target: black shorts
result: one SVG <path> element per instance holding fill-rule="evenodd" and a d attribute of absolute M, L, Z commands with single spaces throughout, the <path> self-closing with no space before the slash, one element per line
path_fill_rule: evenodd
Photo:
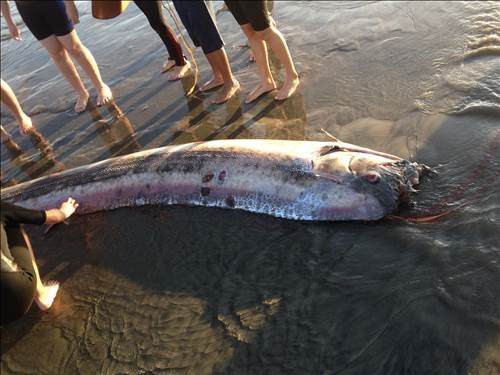
<path fill-rule="evenodd" d="M 17 8 L 22 18 L 29 30 L 30 30 L 37 40 L 42 40 L 52 35 L 63 36 L 68 34 L 73 31 L 74 27 L 67 14 L 66 9 L 64 4 L 64 0 L 38 1 L 23 1 L 17 0 L 16 3 Z"/>
<path fill-rule="evenodd" d="M 262 31 L 270 27 L 270 18 L 267 6 L 267 1 L 263 0 L 258 1 L 242 0 L 225 0 L 225 3 L 233 15 L 239 25 L 250 24 L 255 31 Z"/>
<path fill-rule="evenodd" d="M 18 227 L 4 229 L 7 239 L 10 252 L 19 269 L 17 272 L 10 272 L 2 271 L 0 275 L 1 295 L 0 293 L 1 305 L 1 326 L 18 319 L 28 311 L 33 302 L 36 290 L 36 277 L 28 247 L 22 233 L 22 229 Z"/>
<path fill-rule="evenodd" d="M 193 43 L 196 47 L 200 46 L 205 54 L 213 52 L 220 49 L 225 45 L 221 37 L 215 21 L 215 16 L 211 8 L 211 5 L 202 0 L 193 1 L 181 0 L 174 0 L 173 3 L 177 12 Z"/>

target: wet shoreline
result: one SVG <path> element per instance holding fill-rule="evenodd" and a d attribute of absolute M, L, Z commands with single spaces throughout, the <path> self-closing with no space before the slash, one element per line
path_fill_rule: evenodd
<path fill-rule="evenodd" d="M 500 68 L 498 64 L 498 2 L 276 2 L 273 12 L 294 56 L 302 83 L 299 93 L 280 105 L 268 95 L 253 105 L 242 104 L 246 93 L 256 84 L 256 66 L 249 63 L 244 37 L 229 13 L 221 12 L 217 19 L 233 69 L 244 91 L 224 106 L 209 105 L 211 94 L 183 95 L 192 86 L 192 78 L 172 84 L 159 71 L 165 55 L 162 44 L 133 3 L 115 23 L 92 20 L 88 4 L 79 4 L 81 23 L 76 27 L 81 38 L 95 56 L 116 97 L 116 104 L 75 116 L 72 112 L 73 94 L 24 27 L 22 46 L 4 37 L 5 25 L 2 20 L 2 77 L 9 82 L 36 123 L 39 137 L 23 137 L 2 106 L 2 124 L 12 137 L 1 142 L 2 187 L 8 180 L 25 181 L 50 172 L 159 146 L 214 139 L 250 138 L 327 140 L 323 129 L 344 141 L 409 158 L 437 168 L 438 175 L 423 182 L 413 204 L 402 213 L 416 217 L 460 207 L 440 220 L 426 224 L 384 221 L 373 223 L 304 223 L 214 208 L 166 207 L 127 208 L 81 216 L 44 234 L 42 228 L 29 229 L 44 278 L 61 280 L 61 292 L 51 313 L 43 314 L 33 308 L 23 319 L 1 330 L 2 373 L 65 373 L 288 374 L 493 374 L 499 366 L 500 275 L 498 239 L 498 139 L 500 132 Z M 208 67 L 200 51 L 195 51 L 201 82 L 208 77 Z M 273 70 L 280 70 L 273 58 Z"/>

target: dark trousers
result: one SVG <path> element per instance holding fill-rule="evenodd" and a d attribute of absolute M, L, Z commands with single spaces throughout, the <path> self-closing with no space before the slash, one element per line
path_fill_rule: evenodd
<path fill-rule="evenodd" d="M 162 40 L 169 54 L 169 59 L 175 60 L 176 65 L 180 66 L 186 64 L 181 46 L 178 41 L 173 31 L 166 23 L 162 14 L 162 6 L 160 0 L 150 1 L 152 0 L 134 0 L 135 3 L 147 18 L 153 30 L 155 30 Z"/>

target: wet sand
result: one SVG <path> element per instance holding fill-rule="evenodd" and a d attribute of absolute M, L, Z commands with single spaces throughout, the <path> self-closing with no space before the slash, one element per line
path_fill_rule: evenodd
<path fill-rule="evenodd" d="M 210 105 L 211 94 L 183 95 L 193 84 L 192 76 L 172 84 L 159 71 L 166 55 L 163 46 L 133 3 L 115 21 L 98 21 L 91 18 L 89 4 L 79 4 L 81 22 L 77 27 L 80 38 L 93 53 L 116 98 L 115 104 L 76 116 L 72 111 L 74 95 L 25 27 L 22 45 L 8 39 L 2 22 L 2 76 L 13 88 L 38 127 L 39 137 L 24 137 L 2 105 L 2 123 L 11 136 L 1 141 L 2 186 L 28 180 L 47 173 L 153 147 L 210 139 L 253 138 L 328 140 L 321 128 L 345 141 L 406 157 L 435 167 L 440 174 L 423 182 L 413 206 L 401 210 L 404 216 L 430 215 L 457 208 L 439 221 L 423 224 L 389 221 L 370 223 L 301 223 L 235 211 L 207 208 L 171 207 L 126 208 L 72 218 L 69 225 L 58 225 L 45 235 L 42 228 L 29 228 L 43 278 L 61 280 L 61 292 L 52 310 L 45 314 L 33 307 L 25 318 L 1 329 L 1 374 L 405 374 L 494 374 L 500 372 L 500 281 L 498 235 L 499 213 L 500 73 L 499 4 L 494 2 L 299 2 L 277 2 L 273 9 L 278 26 L 287 39 L 301 78 L 301 91 L 282 104 L 267 96 L 253 105 L 242 104 L 245 96 L 257 82 L 256 65 L 248 62 L 249 49 L 232 15 L 223 11 L 217 18 L 232 67 L 244 90 L 223 106 Z M 209 78 L 209 69 L 201 51 L 195 51 L 201 82 Z M 281 70 L 272 57 L 274 72 Z"/>

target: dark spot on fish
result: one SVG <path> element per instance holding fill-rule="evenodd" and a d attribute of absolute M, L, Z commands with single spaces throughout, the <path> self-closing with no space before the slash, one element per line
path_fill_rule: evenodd
<path fill-rule="evenodd" d="M 221 184 L 224 182 L 227 174 L 225 170 L 224 170 L 220 172 L 218 176 L 218 183 Z"/>
<path fill-rule="evenodd" d="M 210 188 L 206 187 L 202 187 L 200 191 L 201 195 L 204 196 L 208 196 L 210 193 Z"/>
<path fill-rule="evenodd" d="M 212 180 L 214 176 L 214 174 L 207 174 L 202 177 L 202 183 L 206 183 Z"/>
<path fill-rule="evenodd" d="M 328 199 L 328 196 L 325 192 L 324 194 L 322 194 L 321 198 L 324 202 L 325 201 Z"/>
<path fill-rule="evenodd" d="M 225 202 L 228 207 L 234 208 L 235 206 L 235 198 L 232 196 L 228 196 L 227 198 L 226 196 Z"/>
<path fill-rule="evenodd" d="M 150 185 L 148 182 L 146 185 L 146 189 L 149 190 L 150 189 Z"/>

